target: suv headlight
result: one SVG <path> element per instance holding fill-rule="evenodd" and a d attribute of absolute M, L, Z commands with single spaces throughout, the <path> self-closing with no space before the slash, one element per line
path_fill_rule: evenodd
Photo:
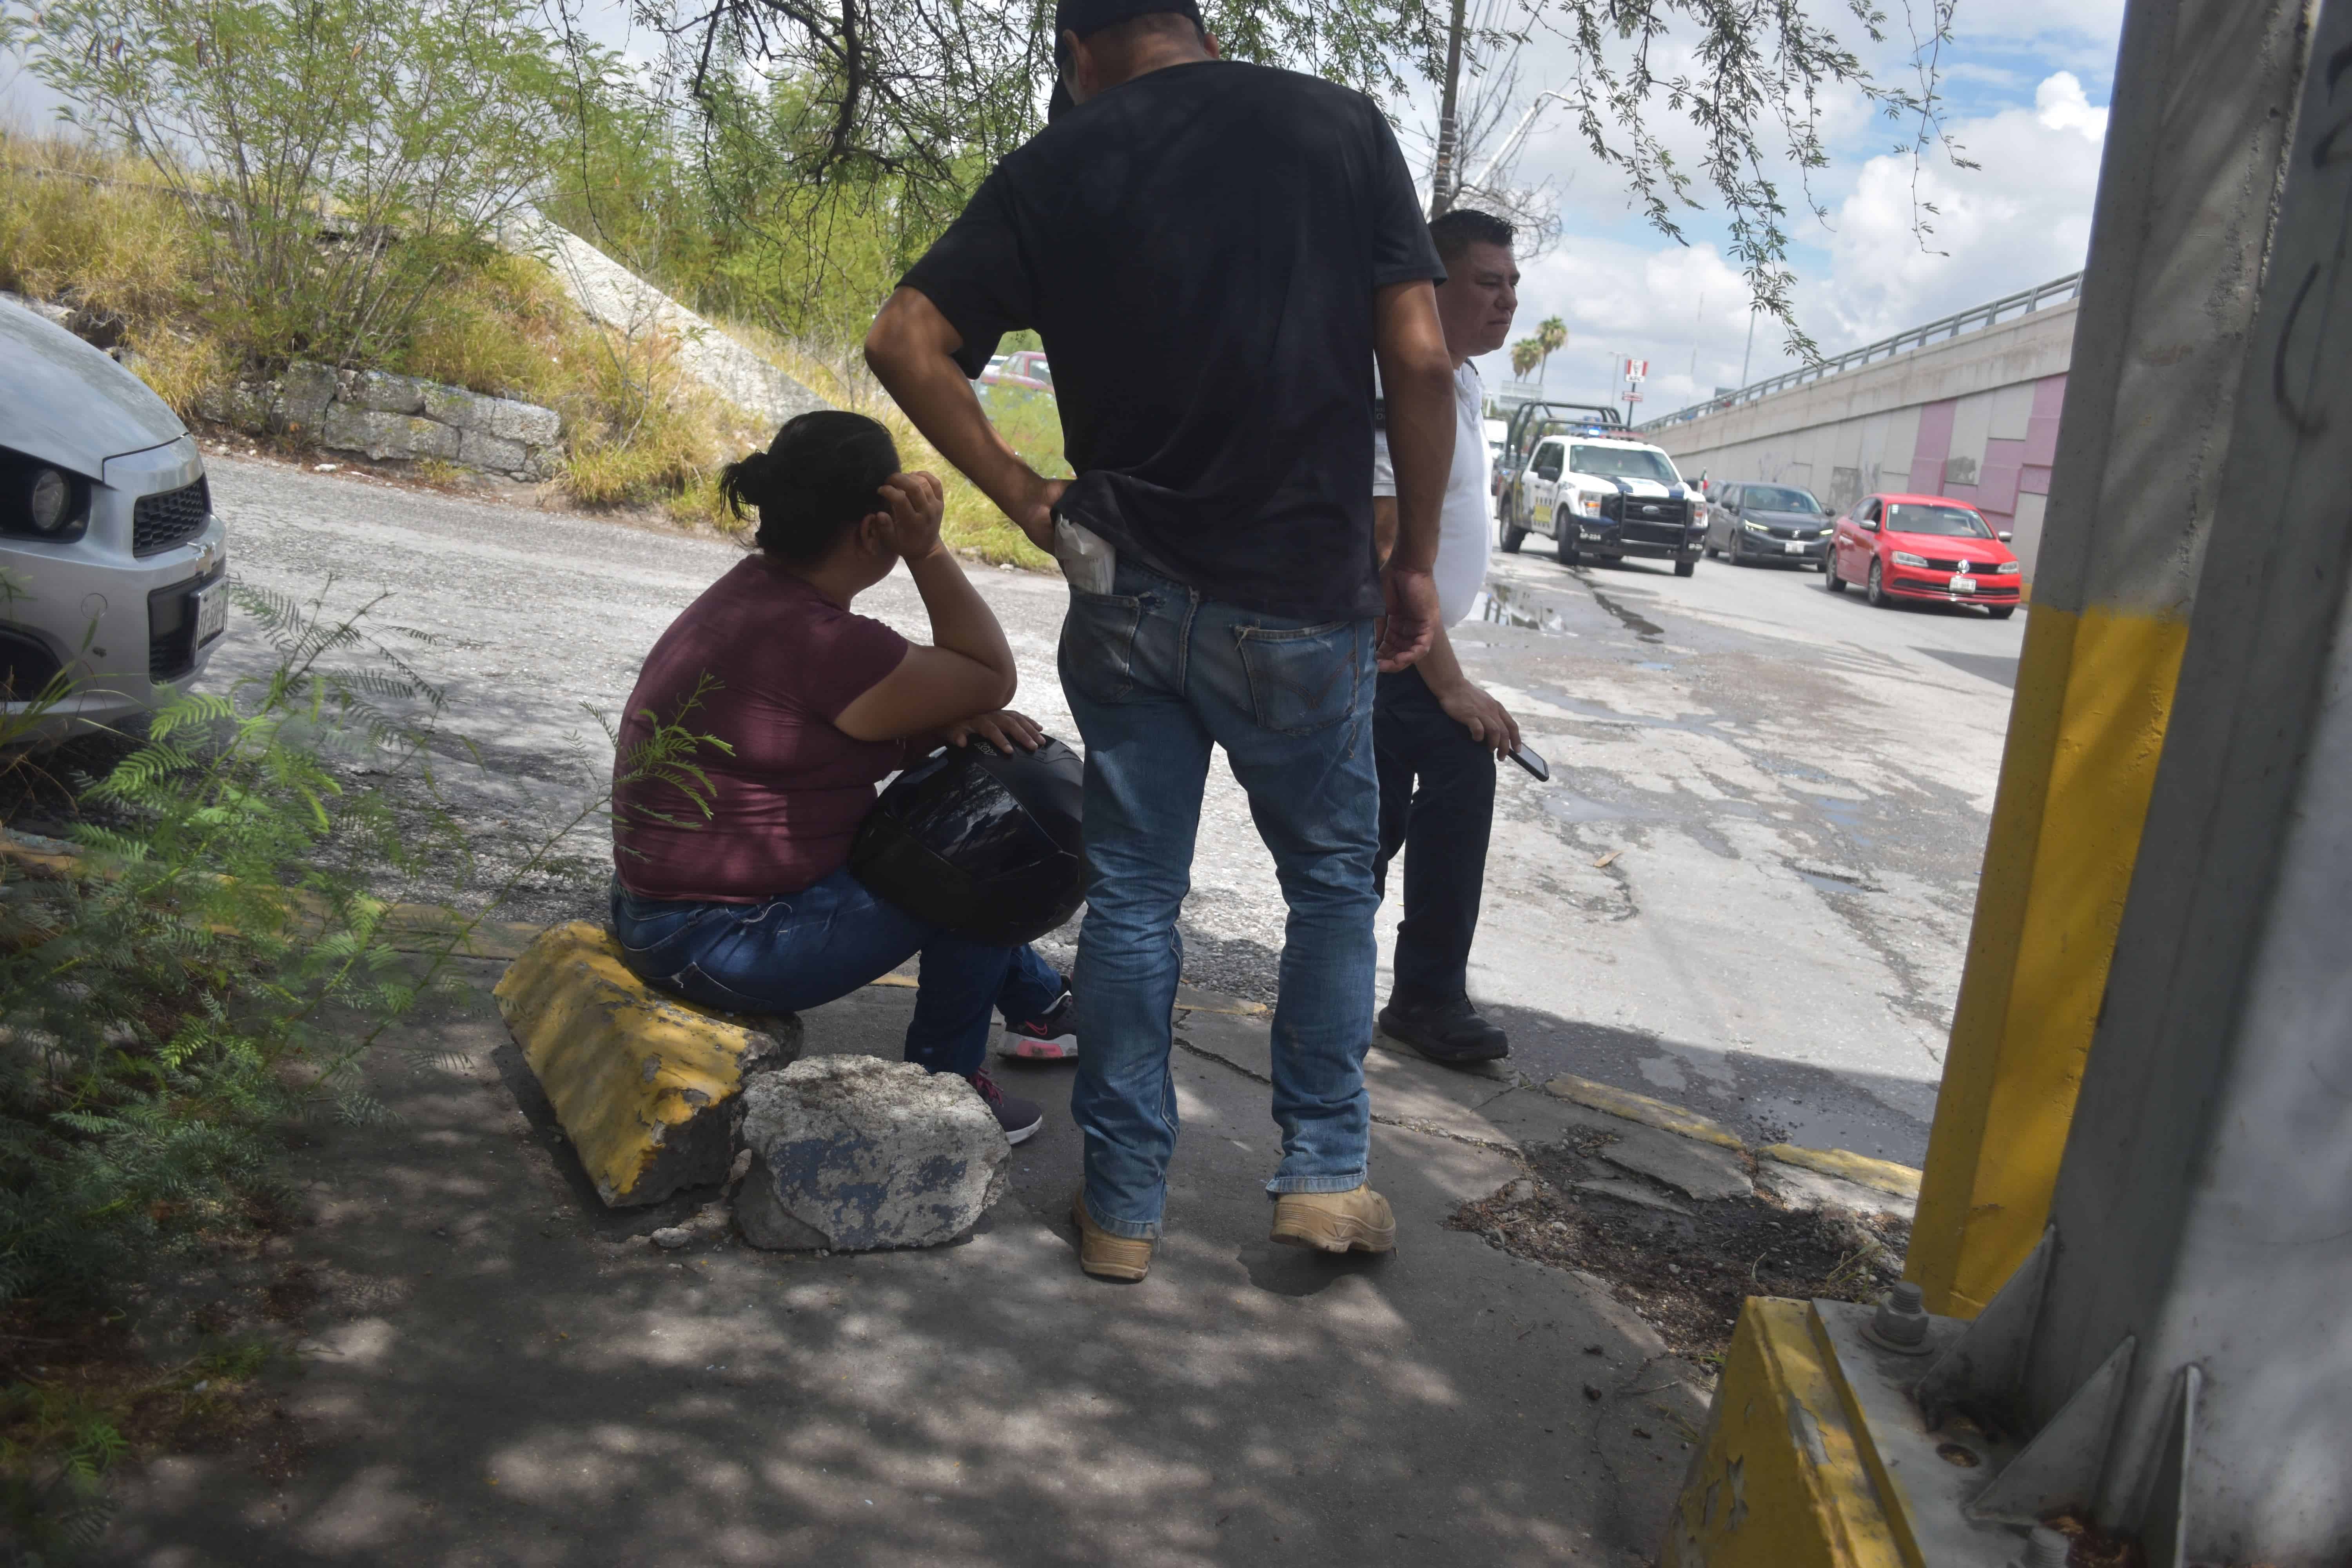
<path fill-rule="evenodd" d="M 63 542 L 79 538 L 87 524 L 89 499 L 89 482 L 61 468 L 0 447 L 0 533 Z"/>
<path fill-rule="evenodd" d="M 1575 499 L 1574 509 L 1583 516 L 1596 518 L 1601 515 L 1601 498 L 1597 494 L 1580 493 Z"/>
<path fill-rule="evenodd" d="M 2013 561 L 2000 563 L 1995 569 L 1997 574 L 2019 574 L 2021 571 L 2021 563 Z"/>

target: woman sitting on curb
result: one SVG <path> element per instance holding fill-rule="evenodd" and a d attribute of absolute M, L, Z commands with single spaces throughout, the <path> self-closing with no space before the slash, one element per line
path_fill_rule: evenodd
<path fill-rule="evenodd" d="M 944 741 L 1036 748 L 1042 733 L 1026 717 L 1001 710 L 1016 687 L 1013 659 L 1001 627 L 940 540 L 941 487 L 929 473 L 904 473 L 888 431 L 862 415 L 824 410 L 790 420 L 771 447 L 725 468 L 720 489 L 738 517 L 746 503 L 758 511 L 757 551 L 729 571 L 680 615 L 653 647 L 629 699 L 615 758 L 614 929 L 629 966 L 650 984 L 702 1005 L 742 1015 L 805 1011 L 866 985 L 920 951 L 920 980 L 906 1059 L 971 1080 L 1016 1144 L 1037 1131 L 1040 1107 L 1001 1092 L 982 1068 L 993 1010 L 1017 1033 L 1046 1041 L 1070 1033 L 1071 1001 L 1063 979 L 1028 947 L 985 946 L 934 928 L 871 893 L 845 869 L 852 839 L 883 778 Z M 930 616 L 932 647 L 916 646 L 849 605 L 904 560 Z M 688 757 L 647 767 L 662 728 L 709 738 Z"/>

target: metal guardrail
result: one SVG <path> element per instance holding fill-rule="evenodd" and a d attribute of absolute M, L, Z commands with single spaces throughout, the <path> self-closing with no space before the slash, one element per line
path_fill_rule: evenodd
<path fill-rule="evenodd" d="M 1938 320 L 1807 366 L 1803 366 L 1658 417 L 1633 428 L 1644 434 L 1684 423 L 1884 358 L 1888 358 L 1973 331 L 1990 327 L 2002 320 L 2032 312 L 2046 304 L 2076 298 L 2084 273 L 2077 272 Z"/>

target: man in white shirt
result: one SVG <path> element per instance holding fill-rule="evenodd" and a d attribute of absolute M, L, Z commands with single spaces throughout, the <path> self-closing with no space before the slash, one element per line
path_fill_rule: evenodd
<path fill-rule="evenodd" d="M 1489 452 L 1484 432 L 1483 387 L 1470 359 L 1502 348 L 1513 325 L 1519 273 L 1512 255 L 1513 227 L 1490 214 L 1457 207 L 1430 224 L 1430 233 L 1448 274 L 1436 291 L 1446 347 L 1454 367 L 1457 428 L 1434 574 L 1443 615 L 1430 651 L 1414 667 L 1378 677 L 1373 740 L 1381 790 L 1379 881 L 1401 847 L 1404 854 L 1403 895 L 1390 1001 L 1378 1016 L 1381 1031 L 1442 1064 L 1466 1065 L 1507 1057 L 1507 1035 L 1477 1014 L 1466 994 L 1466 964 L 1478 917 L 1496 789 L 1496 763 L 1520 744 L 1517 723 L 1503 707 L 1465 675 L 1444 629 L 1465 618 L 1485 583 L 1490 536 Z M 1383 429 L 1375 447 L 1374 508 L 1383 552 L 1395 518 L 1394 487 Z"/>

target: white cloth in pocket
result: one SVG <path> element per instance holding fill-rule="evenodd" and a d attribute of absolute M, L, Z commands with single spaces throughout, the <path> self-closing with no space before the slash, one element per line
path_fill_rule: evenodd
<path fill-rule="evenodd" d="M 1076 591 L 1105 595 L 1113 593 L 1118 562 L 1117 547 L 1089 530 L 1057 514 L 1054 518 L 1054 553 L 1066 577 Z"/>

